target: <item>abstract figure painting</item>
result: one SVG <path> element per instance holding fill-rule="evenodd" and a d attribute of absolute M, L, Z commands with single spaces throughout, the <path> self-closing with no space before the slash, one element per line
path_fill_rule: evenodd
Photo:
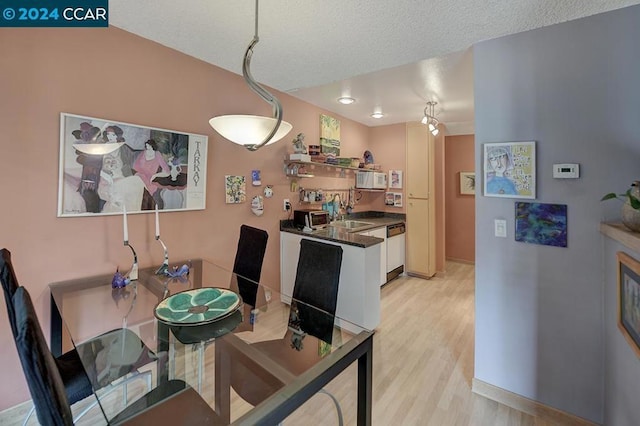
<path fill-rule="evenodd" d="M 623 252 L 617 252 L 618 266 L 618 327 L 629 344 L 639 358 L 640 356 L 640 262 Z"/>
<path fill-rule="evenodd" d="M 521 202 L 515 202 L 515 240 L 521 242 L 553 246 L 562 247 L 567 247 L 567 205 Z"/>
<path fill-rule="evenodd" d="M 62 113 L 60 124 L 60 151 L 58 201 L 58 217 L 64 217 L 121 214 L 125 208 L 128 214 L 158 209 L 167 211 L 196 210 L 205 209 L 206 180 L 207 136 L 147 127 L 109 120 Z"/>
<path fill-rule="evenodd" d="M 506 143 L 490 143 L 484 144 L 484 195 L 492 197 L 514 198 L 535 199 L 536 192 L 535 165 L 535 142 L 510 142 Z"/>

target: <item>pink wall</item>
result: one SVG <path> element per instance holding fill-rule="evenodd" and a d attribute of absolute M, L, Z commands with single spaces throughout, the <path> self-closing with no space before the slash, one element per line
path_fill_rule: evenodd
<path fill-rule="evenodd" d="M 1 80 L 0 127 L 3 133 L 2 143 L 3 163 L 1 174 L 3 204 L 0 215 L 1 246 L 11 249 L 20 283 L 27 287 L 34 299 L 43 328 L 49 330 L 49 283 L 72 278 L 115 271 L 116 267 L 128 268 L 131 254 L 122 244 L 122 220 L 120 216 L 56 218 L 58 181 L 59 113 L 64 112 L 175 130 L 208 135 L 207 210 L 161 214 L 162 232 L 173 259 L 204 257 L 223 265 L 232 266 L 240 225 L 244 223 L 267 230 L 270 236 L 263 269 L 264 281 L 279 287 L 279 220 L 287 217 L 281 207 L 283 198 L 295 199 L 297 195 L 289 192 L 289 180 L 283 174 L 283 160 L 291 149 L 289 143 L 297 133 L 304 132 L 307 144 L 319 139 L 319 114 L 324 111 L 284 94 L 277 93 L 284 107 L 284 118 L 295 126 L 284 141 L 252 153 L 223 139 L 208 126 L 209 117 L 226 113 L 271 114 L 270 107 L 249 90 L 241 77 L 116 28 L 97 29 L 4 29 L 0 30 Z M 265 200 L 265 214 L 258 218 L 251 213 L 249 203 L 230 205 L 224 203 L 223 179 L 225 174 L 250 175 L 251 169 L 261 169 L 263 184 L 273 185 L 275 196 Z M 0 411 L 29 398 L 9 327 L 6 321 L 0 320 L 0 373 L 5 384 L 0 388 Z M 142 266 L 161 263 L 161 247 L 153 240 L 154 214 L 136 214 L 129 217 L 129 239 L 136 248 Z M 369 143 L 371 130 L 366 126 L 341 118 L 341 136 L 344 156 L 361 156 Z M 247 185 L 249 199 L 263 190 Z M 329 178 L 346 187 L 353 182 L 348 179 Z M 0 318 L 6 318 L 5 304 L 0 303 Z M 370 207 L 364 202 L 357 209 Z"/>
<path fill-rule="evenodd" d="M 406 170 L 406 125 L 403 123 L 371 128 L 370 133 L 371 138 L 370 145 L 370 149 L 374 157 L 375 162 L 381 164 L 381 171 L 388 174 L 390 170 Z M 406 213 L 405 202 L 402 207 L 386 206 L 384 203 L 384 193 L 364 193 L 363 199 L 371 201 L 372 206 L 372 210 L 394 213 Z M 402 192 L 404 202 L 406 183 L 404 180 L 406 177 L 406 172 L 403 177 L 402 189 L 393 189 L 392 192 Z"/>
<path fill-rule="evenodd" d="M 460 195 L 459 175 L 460 171 L 473 172 L 475 167 L 474 158 L 474 135 L 463 135 L 461 136 L 446 136 L 445 141 L 445 206 L 447 218 L 446 223 L 446 257 L 450 259 L 475 262 L 475 196 L 469 195 Z"/>

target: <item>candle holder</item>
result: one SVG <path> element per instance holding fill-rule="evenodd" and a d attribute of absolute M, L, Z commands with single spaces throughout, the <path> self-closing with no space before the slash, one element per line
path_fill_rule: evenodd
<path fill-rule="evenodd" d="M 128 279 L 131 281 L 137 280 L 138 278 L 138 261 L 137 254 L 133 247 L 130 245 L 128 240 L 124 240 L 124 245 L 129 247 L 131 249 L 133 257 L 133 263 L 130 271 L 128 275 Z"/>
<path fill-rule="evenodd" d="M 157 270 L 155 273 L 157 275 L 167 275 L 168 267 L 169 269 L 169 263 L 168 250 L 166 246 L 161 239 L 159 235 L 156 235 L 155 239 L 160 242 L 163 248 L 164 252 L 164 260 L 162 264 Z"/>

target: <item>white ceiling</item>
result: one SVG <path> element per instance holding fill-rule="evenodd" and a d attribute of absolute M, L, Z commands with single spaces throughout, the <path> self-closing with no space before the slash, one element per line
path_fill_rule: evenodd
<path fill-rule="evenodd" d="M 427 100 L 437 100 L 436 115 L 446 126 L 449 134 L 473 133 L 473 67 L 471 46 L 476 42 L 554 24 L 640 3 L 640 0 L 334 0 L 311 1 L 291 0 L 261 0 L 259 12 L 259 42 L 254 49 L 251 71 L 255 79 L 264 84 L 368 126 L 373 126 L 420 120 Z M 110 24 L 241 75 L 243 54 L 254 34 L 255 0 L 109 0 Z M 356 103 L 346 107 L 335 100 L 346 93 L 357 99 Z M 376 108 L 386 114 L 381 120 L 369 117 Z"/>

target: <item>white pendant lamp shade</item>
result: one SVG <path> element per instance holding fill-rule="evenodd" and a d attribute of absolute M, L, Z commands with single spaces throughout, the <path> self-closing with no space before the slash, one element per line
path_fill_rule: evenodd
<path fill-rule="evenodd" d="M 250 146 L 259 144 L 265 140 L 276 124 L 278 119 L 264 116 L 246 115 L 226 115 L 212 118 L 209 121 L 210 125 L 221 135 L 228 140 L 239 145 Z M 288 134 L 292 128 L 291 124 L 282 120 L 275 134 L 265 145 L 269 145 L 278 141 Z"/>

